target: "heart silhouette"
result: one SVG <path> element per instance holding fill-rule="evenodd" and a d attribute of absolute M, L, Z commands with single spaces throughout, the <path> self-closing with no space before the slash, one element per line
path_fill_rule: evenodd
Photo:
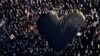
<path fill-rule="evenodd" d="M 68 15 L 65 15 L 62 21 L 59 21 L 56 15 L 52 13 L 45 14 L 41 14 L 39 20 L 37 21 L 38 29 L 40 33 L 41 34 L 45 37 L 44 38 L 48 40 L 50 47 L 51 47 L 56 51 L 60 51 L 65 48 L 65 46 L 69 43 L 71 43 L 76 34 L 79 27 L 83 25 L 85 20 L 83 19 L 85 19 L 82 13 L 76 12 L 72 13 Z"/>

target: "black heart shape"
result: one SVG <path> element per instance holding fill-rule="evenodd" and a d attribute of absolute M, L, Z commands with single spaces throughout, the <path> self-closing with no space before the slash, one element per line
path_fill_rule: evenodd
<path fill-rule="evenodd" d="M 41 35 L 42 34 L 45 38 L 46 39 L 47 39 L 49 43 L 50 47 L 52 47 L 54 50 L 59 51 L 60 51 L 65 48 L 65 46 L 69 43 L 71 43 L 77 32 L 78 28 L 84 24 L 84 20 L 83 15 L 80 14 L 82 13 L 75 12 L 68 15 L 65 15 L 61 23 L 58 23 L 61 21 L 58 20 L 56 15 L 51 13 L 46 14 L 42 14 L 40 15 L 40 19 L 37 21 L 38 29 Z"/>

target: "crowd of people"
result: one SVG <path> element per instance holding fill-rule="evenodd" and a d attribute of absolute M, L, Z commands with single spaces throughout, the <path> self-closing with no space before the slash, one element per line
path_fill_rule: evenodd
<path fill-rule="evenodd" d="M 100 6 L 100 0 L 66 0 L 0 0 L 0 56 L 100 56 Z M 39 18 L 39 15 L 45 13 L 45 14 L 50 12 L 48 11 L 54 10 L 58 12 L 58 17 L 61 18 L 62 18 L 63 15 L 72 13 L 76 9 L 81 11 L 84 15 L 86 20 L 85 19 L 85 24 L 81 27 L 79 29 L 77 33 L 77 34 L 73 40 L 72 44 L 68 44 L 61 52 L 54 51 L 51 46 L 50 48 L 48 42 L 46 39 L 42 38 L 42 36 L 38 31 L 36 22 Z"/>

